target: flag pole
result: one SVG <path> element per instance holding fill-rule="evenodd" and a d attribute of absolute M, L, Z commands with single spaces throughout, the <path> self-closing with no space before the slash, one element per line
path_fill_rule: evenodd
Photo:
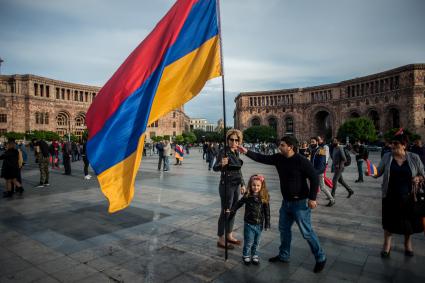
<path fill-rule="evenodd" d="M 225 96 L 225 87 L 224 72 L 223 53 L 223 49 L 221 25 L 220 5 L 220 1 L 216 0 L 216 5 L 218 20 L 218 30 L 220 46 L 220 58 L 222 78 L 222 92 L 223 114 L 223 125 L 224 127 L 223 131 L 224 135 L 224 157 L 227 157 L 227 150 L 226 127 L 226 119 Z M 229 213 L 225 211 L 231 208 L 223 207 L 224 211 L 223 211 L 225 219 L 224 227 L 225 245 L 225 260 L 229 259 L 228 258 L 228 223 Z M 224 170 L 224 203 L 226 207 L 228 201 L 227 190 L 227 165 Z"/>

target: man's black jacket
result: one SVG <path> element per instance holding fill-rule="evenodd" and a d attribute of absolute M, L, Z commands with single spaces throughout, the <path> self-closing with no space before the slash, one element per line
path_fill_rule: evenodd
<path fill-rule="evenodd" d="M 249 150 L 246 155 L 256 161 L 261 163 L 275 166 L 279 175 L 281 192 L 284 199 L 289 201 L 305 199 L 316 200 L 318 185 L 319 187 L 319 181 L 318 176 L 310 161 L 304 157 L 297 153 L 289 158 L 285 157 L 284 155 L 279 153 L 272 155 L 263 155 Z M 310 182 L 310 189 L 307 183 L 307 178 Z"/>

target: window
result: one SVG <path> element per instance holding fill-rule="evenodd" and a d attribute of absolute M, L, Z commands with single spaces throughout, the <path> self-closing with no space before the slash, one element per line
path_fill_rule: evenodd
<path fill-rule="evenodd" d="M 293 118 L 289 117 L 288 116 L 285 120 L 285 123 L 286 133 L 290 134 L 294 133 L 294 131 Z"/>
<path fill-rule="evenodd" d="M 1 107 L 5 108 L 7 104 L 6 105 L 6 100 L 4 99 L 0 99 L 0 107 Z"/>
<path fill-rule="evenodd" d="M 0 129 L 0 136 L 6 134 L 7 133 L 7 129 Z"/>
<path fill-rule="evenodd" d="M 0 114 L 0 123 L 6 123 L 7 121 L 7 114 Z"/>
<path fill-rule="evenodd" d="M 35 113 L 35 118 L 36 124 L 40 124 L 40 113 L 38 112 Z"/>
<path fill-rule="evenodd" d="M 84 101 L 83 96 L 83 91 L 80 91 L 80 95 L 79 99 L 80 97 L 79 101 L 82 102 Z"/>
<path fill-rule="evenodd" d="M 49 98 L 50 96 L 50 87 L 48 86 L 46 86 L 46 97 Z"/>
<path fill-rule="evenodd" d="M 44 113 L 44 124 L 49 124 L 49 114 L 48 113 Z"/>
<path fill-rule="evenodd" d="M 63 101 L 65 98 L 65 89 L 61 89 L 61 97 Z"/>
<path fill-rule="evenodd" d="M 38 84 L 36 83 L 34 83 L 34 95 L 37 96 L 38 96 Z"/>
<path fill-rule="evenodd" d="M 74 94 L 74 101 L 78 101 L 78 91 L 75 91 Z"/>
<path fill-rule="evenodd" d="M 68 89 L 67 90 L 67 100 L 70 100 L 71 91 Z"/>
<path fill-rule="evenodd" d="M 40 85 L 40 96 L 43 97 L 44 97 L 44 85 Z"/>
<path fill-rule="evenodd" d="M 173 122 L 173 128 L 176 128 L 176 122 Z"/>
<path fill-rule="evenodd" d="M 56 99 L 60 99 L 60 92 L 59 88 L 56 88 Z"/>

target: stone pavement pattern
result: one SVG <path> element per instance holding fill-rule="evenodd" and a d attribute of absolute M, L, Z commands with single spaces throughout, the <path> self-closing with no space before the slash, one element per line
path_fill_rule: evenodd
<path fill-rule="evenodd" d="M 229 252 L 229 261 L 223 261 L 224 250 L 216 248 L 216 229 L 220 205 L 218 191 L 219 174 L 208 170 L 198 149 L 193 149 L 185 159 L 182 166 L 172 166 L 169 172 L 157 171 L 157 156 L 145 156 L 136 183 L 135 198 L 128 209 L 112 215 L 107 214 L 107 202 L 101 193 L 96 179 L 84 180 L 81 161 L 72 164 L 73 176 L 63 176 L 59 170 L 51 171 L 50 187 L 41 189 L 31 188 L 38 183 L 39 173 L 36 165 L 31 160 L 23 172 L 25 192 L 23 197 L 14 196 L 11 200 L 0 199 L 0 282 L 234 282 L 425 282 L 425 238 L 423 234 L 416 234 L 413 239 L 415 254 L 414 258 L 406 258 L 403 253 L 403 237 L 395 236 L 390 259 L 381 259 L 379 255 L 382 244 L 380 181 L 366 177 L 366 183 L 355 184 L 356 168 L 354 163 L 347 170 L 345 178 L 356 192 L 351 199 L 346 199 L 346 191 L 340 187 L 337 193 L 337 204 L 331 208 L 324 206 L 327 202 L 322 193 L 318 198 L 320 206 L 313 211 L 313 226 L 329 259 L 322 274 L 313 274 L 314 259 L 305 240 L 301 236 L 295 224 L 293 228 L 293 238 L 290 264 L 270 263 L 266 259 L 277 254 L 279 245 L 278 216 L 281 200 L 278 177 L 273 167 L 259 164 L 245 158 L 243 173 L 246 180 L 252 173 L 260 173 L 265 175 L 271 197 L 272 230 L 263 232 L 260 250 L 261 265 L 257 266 L 244 266 L 241 261 L 241 247 Z M 243 208 L 236 217 L 235 230 L 237 238 L 243 238 Z M 371 156 L 375 160 L 380 157 L 376 154 Z"/>

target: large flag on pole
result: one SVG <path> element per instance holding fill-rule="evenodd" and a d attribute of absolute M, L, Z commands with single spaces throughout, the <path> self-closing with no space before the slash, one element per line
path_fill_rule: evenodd
<path fill-rule="evenodd" d="M 89 138 L 87 145 L 88 158 L 98 178 L 102 191 L 109 201 L 109 212 L 115 212 L 128 206 L 133 198 L 135 178 L 141 161 L 146 127 L 170 111 L 179 107 L 197 95 L 208 80 L 221 75 L 220 49 L 216 5 L 216 0 L 178 0 L 154 29 L 129 56 L 102 88 L 91 105 L 86 116 Z"/>

